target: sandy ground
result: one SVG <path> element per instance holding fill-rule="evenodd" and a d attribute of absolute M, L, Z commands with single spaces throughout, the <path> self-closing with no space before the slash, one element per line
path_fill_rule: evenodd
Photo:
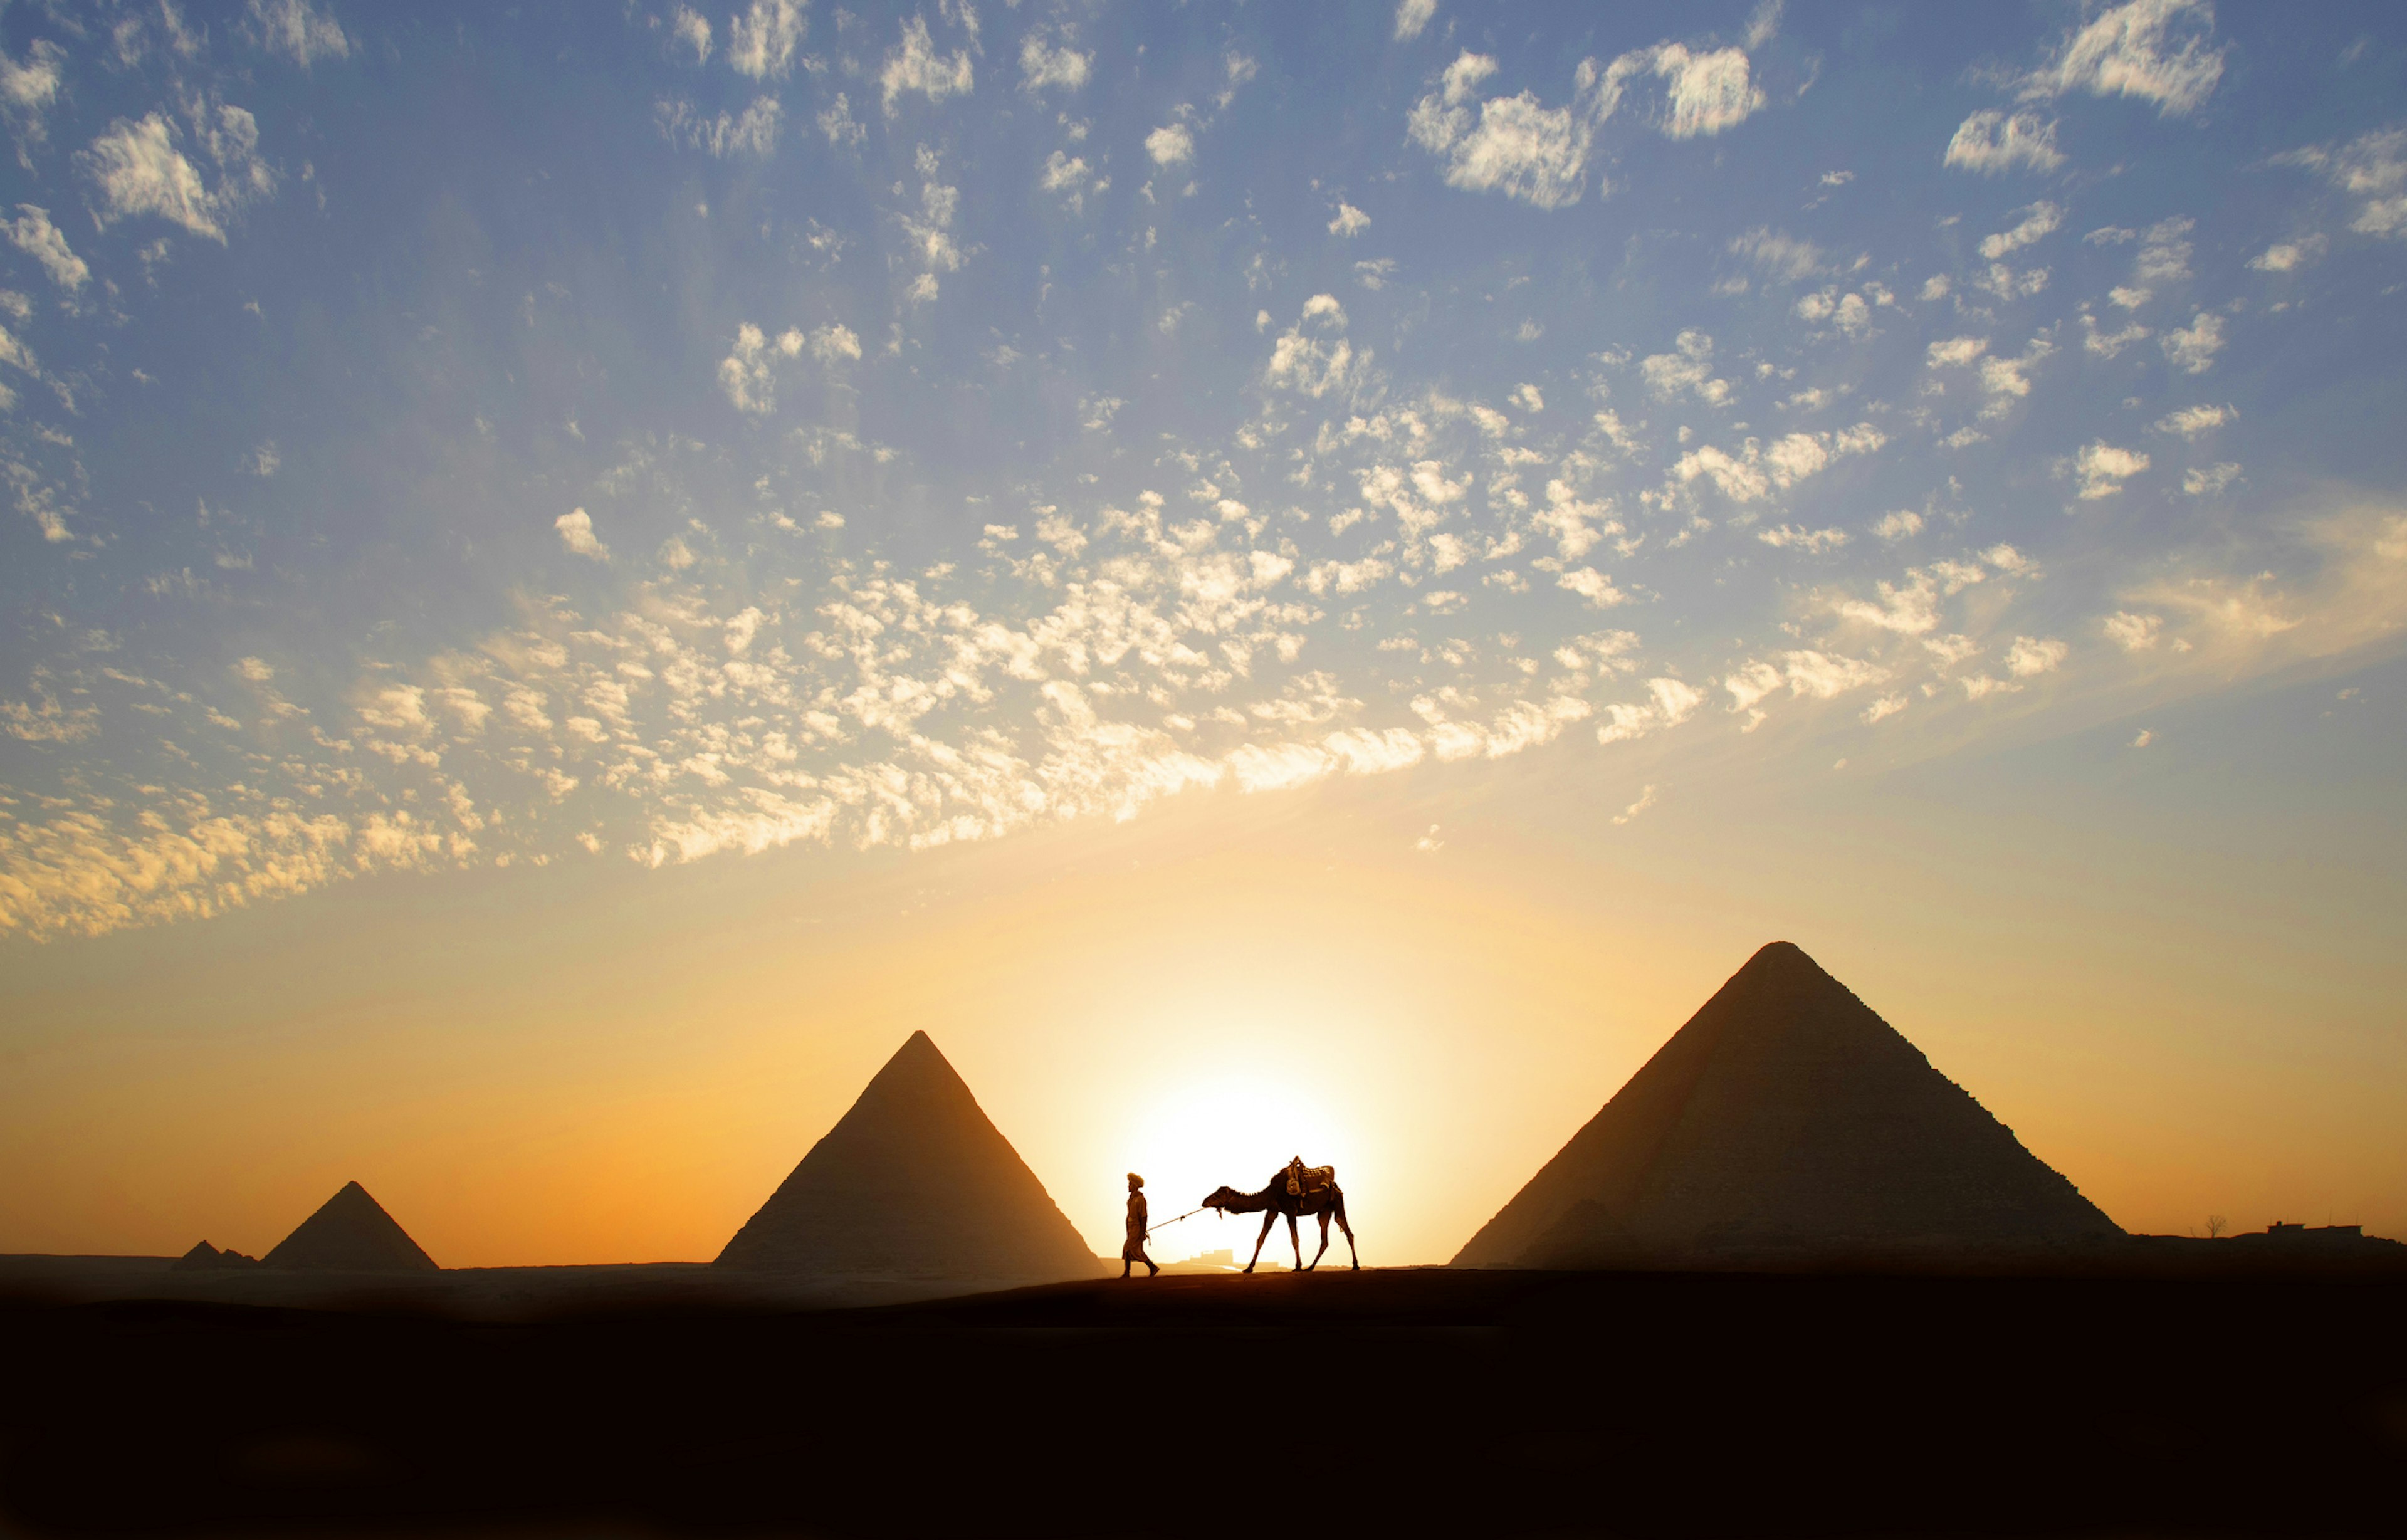
<path fill-rule="evenodd" d="M 1131 1532 L 1214 1533 L 1296 1522 L 1364 1533 L 2395 1533 L 2407 1460 L 2407 1277 L 1915 1276 L 1401 1271 L 1091 1281 L 838 1311 L 761 1300 L 591 1297 L 544 1318 L 481 1319 L 420 1308 L 308 1309 L 184 1299 L 0 1305 L 0 1515 L 28 1533 L 600 1533 L 1054 1535 Z"/>

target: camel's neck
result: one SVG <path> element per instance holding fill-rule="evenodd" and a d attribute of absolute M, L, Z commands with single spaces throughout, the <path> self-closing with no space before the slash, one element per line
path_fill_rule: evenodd
<path fill-rule="evenodd" d="M 1225 1212 L 1248 1213 L 1260 1211 L 1276 1206 L 1276 1195 L 1281 1190 L 1281 1180 L 1275 1179 L 1260 1192 L 1236 1195 L 1225 1205 Z"/>

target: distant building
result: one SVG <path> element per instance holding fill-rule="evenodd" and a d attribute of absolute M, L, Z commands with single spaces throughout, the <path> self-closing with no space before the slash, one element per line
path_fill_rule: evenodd
<path fill-rule="evenodd" d="M 2298 1222 L 2272 1221 L 2264 1233 L 2265 1238 L 2295 1243 L 2303 1242 L 2308 1244 L 2356 1241 L 2363 1238 L 2360 1225 L 2329 1225 L 2322 1227 L 2309 1227 Z"/>

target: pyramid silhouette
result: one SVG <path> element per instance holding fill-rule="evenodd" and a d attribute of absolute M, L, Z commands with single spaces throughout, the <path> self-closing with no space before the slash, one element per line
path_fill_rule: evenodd
<path fill-rule="evenodd" d="M 436 1271 L 438 1265 L 422 1250 L 357 1181 L 348 1183 L 260 1261 L 263 1266 L 303 1270 L 372 1272 Z"/>
<path fill-rule="evenodd" d="M 1873 1252 L 1897 1248 L 1974 1249 L 2072 1245 L 2122 1233 L 2110 1219 L 1875 1013 L 1792 944 L 1778 941 L 1760 949 L 1453 1259 L 1456 1266 L 1570 1266 L 1603 1264 L 1636 1254 L 1658 1258 Z"/>
<path fill-rule="evenodd" d="M 1017 1152 L 981 1110 L 970 1090 L 924 1033 L 915 1033 L 871 1081 L 843 1119 L 819 1141 L 716 1260 L 723 1267 L 829 1275 L 897 1275 L 1037 1280 L 1093 1276 L 1101 1263 Z"/>
<path fill-rule="evenodd" d="M 204 1238 L 171 1264 L 171 1271 L 208 1271 L 249 1268 L 258 1265 L 257 1261 L 230 1248 L 220 1250 Z"/>

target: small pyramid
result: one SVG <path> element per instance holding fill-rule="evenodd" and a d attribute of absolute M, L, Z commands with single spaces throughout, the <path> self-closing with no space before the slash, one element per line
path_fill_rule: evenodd
<path fill-rule="evenodd" d="M 230 1248 L 221 1251 L 204 1238 L 171 1265 L 171 1272 L 242 1269 L 259 1265 L 255 1260 Z"/>
<path fill-rule="evenodd" d="M 1897 1247 L 1986 1248 L 2073 1245 L 2122 1233 L 2112 1221 L 1897 1032 L 1794 945 L 1780 941 L 1759 950 L 1455 1257 L 1454 1266 L 1583 1265 L 1625 1253 L 1620 1238 L 1656 1258 L 1864 1251 Z"/>
<path fill-rule="evenodd" d="M 261 1260 L 263 1266 L 317 1271 L 387 1272 L 440 1270 L 424 1251 L 356 1181 L 348 1184 Z"/>
<path fill-rule="evenodd" d="M 852 1107 L 814 1147 L 718 1257 L 717 1264 L 732 1268 L 846 1276 L 880 1275 L 1044 1280 L 1089 1276 L 1100 1270 L 1097 1258 L 1006 1139 L 981 1110 L 970 1090 L 924 1033 L 915 1033 L 870 1082 Z"/>

